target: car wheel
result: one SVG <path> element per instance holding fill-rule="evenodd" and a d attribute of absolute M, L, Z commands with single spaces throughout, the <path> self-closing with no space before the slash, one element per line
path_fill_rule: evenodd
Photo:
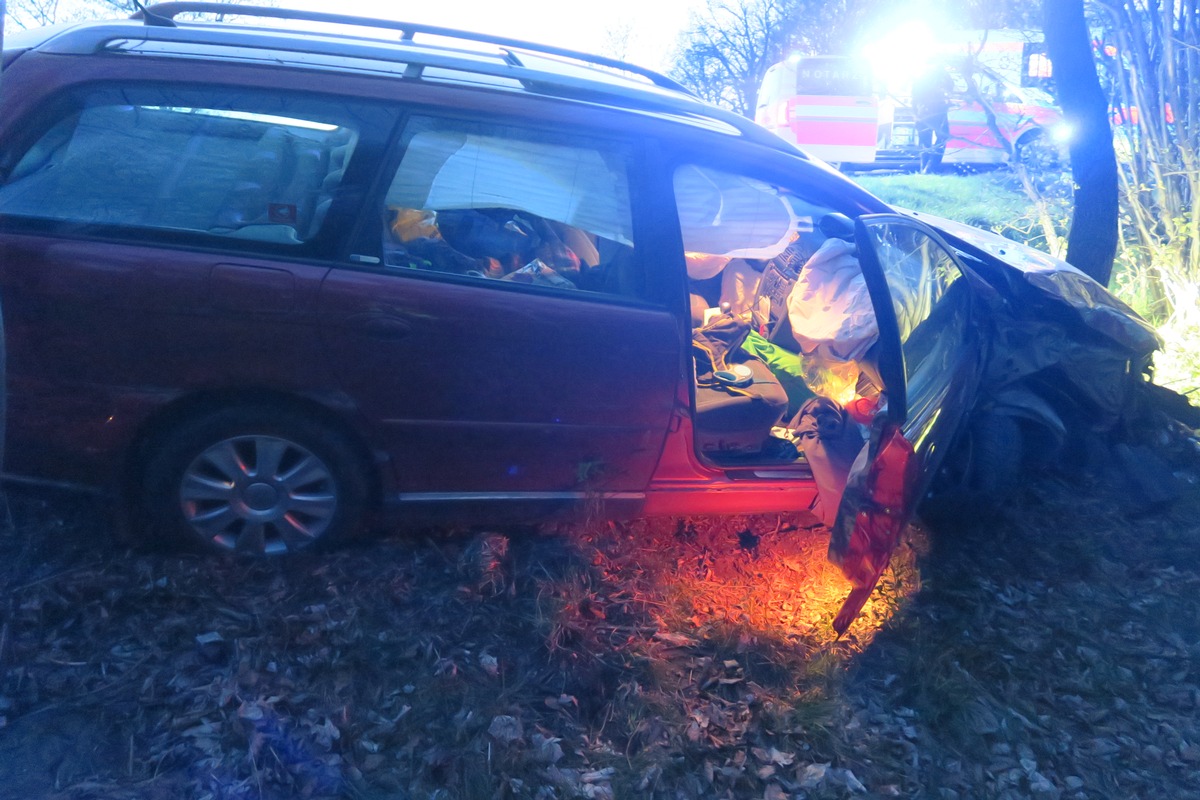
<path fill-rule="evenodd" d="M 1011 415 L 986 412 L 974 420 L 970 428 L 972 458 L 966 483 L 970 489 L 980 492 L 998 504 L 1019 482 L 1024 453 L 1023 437 L 1020 425 Z"/>
<path fill-rule="evenodd" d="M 196 418 L 176 429 L 148 461 L 142 482 L 141 505 L 152 542 L 169 541 L 211 551 L 255 555 L 278 555 L 342 540 L 357 532 L 364 523 L 368 481 L 365 465 L 341 433 L 298 413 L 262 408 L 233 408 Z"/>
<path fill-rule="evenodd" d="M 1058 150 L 1050 138 L 1039 131 L 1025 134 L 1015 145 L 1013 159 L 1033 175 L 1038 175 L 1061 171 L 1063 166 Z"/>
<path fill-rule="evenodd" d="M 999 512 L 1008 496 L 1019 484 L 1023 457 L 1023 434 L 1017 421 L 1011 416 L 985 411 L 977 415 L 962 432 L 943 462 L 935 481 L 933 489 L 922 510 L 925 520 L 935 528 L 962 526 L 964 520 L 987 521 Z"/>

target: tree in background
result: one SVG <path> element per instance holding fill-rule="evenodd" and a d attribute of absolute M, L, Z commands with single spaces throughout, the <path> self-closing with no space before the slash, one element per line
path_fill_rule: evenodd
<path fill-rule="evenodd" d="M 84 15 L 69 13 L 67 9 L 60 9 L 60 0 L 7 0 L 5 26 L 20 30 L 50 25 L 60 21 L 67 21 Z M 81 2 L 71 5 L 82 6 Z"/>
<path fill-rule="evenodd" d="M 17 29 L 26 29 L 87 19 L 120 16 L 128 16 L 138 10 L 132 0 L 7 0 L 7 14 L 6 23 Z"/>
<path fill-rule="evenodd" d="M 638 37 L 633 25 L 627 21 L 623 21 L 610 26 L 605 30 L 603 43 L 600 49 L 600 55 L 623 61 L 630 61 L 630 49 Z"/>
<path fill-rule="evenodd" d="M 1065 260 L 1106 286 L 1109 282 L 1118 245 L 1118 181 L 1111 126 L 1108 121 L 1107 102 L 1099 81 L 1082 0 L 1044 0 L 1044 35 L 1048 54 L 1052 62 L 1057 98 L 1073 134 L 1069 143 L 1071 172 L 1075 184 L 1073 212 Z"/>
<path fill-rule="evenodd" d="M 139 10 L 139 5 L 149 5 L 159 0 L 148 0 L 144 4 L 134 0 L 7 0 L 5 20 L 6 25 L 19 30 L 81 20 L 120 17 L 127 17 Z M 274 6 L 278 4 L 278 0 L 250 0 L 254 5 Z M 243 0 L 211 0 L 220 3 L 235 3 Z"/>
<path fill-rule="evenodd" d="M 703 99 L 749 117 L 754 117 L 758 90 L 767 68 L 796 48 L 811 53 L 826 53 L 842 26 L 845 3 L 818 0 L 708 0 L 704 9 L 693 15 L 689 25 L 681 35 L 671 75 L 694 91 Z"/>
<path fill-rule="evenodd" d="M 1159 377 L 1166 382 L 1187 379 L 1192 386 L 1200 386 L 1200 211 L 1194 205 L 1200 190 L 1200 2 L 1195 0 L 1099 0 L 1096 23 L 1104 29 L 1103 39 L 1098 42 L 1098 57 L 1110 87 L 1117 148 L 1120 156 L 1119 184 L 1121 196 L 1122 256 L 1126 269 L 1117 286 L 1126 294 L 1138 294 L 1139 305 L 1158 324 L 1168 342 L 1164 357 L 1158 361 Z"/>

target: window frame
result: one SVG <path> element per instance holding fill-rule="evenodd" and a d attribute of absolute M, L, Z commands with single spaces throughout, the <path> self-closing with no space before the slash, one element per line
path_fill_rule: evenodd
<path fill-rule="evenodd" d="M 106 80 L 67 87 L 46 100 L 38 112 L 29 117 L 29 133 L 11 144 L 0 157 L 0 185 L 7 185 L 11 173 L 31 149 L 64 120 L 91 107 L 119 105 L 198 108 L 236 111 L 266 116 L 337 120 L 340 124 L 357 129 L 357 141 L 334 201 L 314 236 L 296 243 L 237 237 L 204 231 L 132 223 L 98 222 L 0 213 L 0 231 L 74 239 L 104 241 L 201 252 L 225 253 L 302 261 L 322 261 L 335 257 L 350 232 L 346 207 L 362 196 L 354 181 L 372 173 L 368 162 L 378 159 L 381 145 L 395 125 L 396 112 L 385 103 L 365 98 L 253 87 L 203 83 L 164 84 L 137 80 Z"/>
<path fill-rule="evenodd" d="M 404 104 L 380 161 L 375 179 L 367 189 L 359 210 L 358 224 L 336 267 L 408 279 L 487 288 L 496 291 L 512 291 L 587 302 L 663 309 L 672 304 L 669 293 L 663 290 L 661 262 L 654 254 L 663 252 L 655 221 L 662 215 L 655 213 L 654 171 L 650 167 L 653 144 L 630 134 L 612 132 L 612 126 L 595 125 L 585 133 L 553 134 L 552 143 L 579 148 L 588 147 L 606 153 L 624 153 L 627 158 L 629 202 L 634 245 L 631 254 L 634 267 L 641 275 L 641 291 L 636 295 L 590 290 L 572 290 L 466 275 L 445 271 L 389 267 L 385 265 L 383 247 L 385 197 L 406 152 L 406 138 L 415 119 L 447 123 L 449 130 L 461 125 L 502 128 L 544 135 L 545 129 L 537 127 L 538 122 L 552 122 L 535 114 L 519 117 L 489 112 L 488 126 L 483 126 L 478 115 L 437 106 Z"/>

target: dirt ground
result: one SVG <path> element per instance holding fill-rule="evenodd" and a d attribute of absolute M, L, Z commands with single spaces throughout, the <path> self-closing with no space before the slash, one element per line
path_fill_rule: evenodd
<path fill-rule="evenodd" d="M 519 529 L 404 532 L 351 549 L 264 562 L 121 551 L 111 543 L 104 505 L 85 497 L 10 488 L 0 531 L 3 624 L 0 643 L 0 796 L 27 798 L 766 798 L 1200 798 L 1200 486 L 1173 506 L 1130 516 L 1120 492 L 1042 482 L 985 521 L 962 512 L 930 529 L 914 525 L 860 620 L 839 640 L 829 625 L 848 586 L 824 558 L 828 535 L 811 515 L 661 520 Z"/>

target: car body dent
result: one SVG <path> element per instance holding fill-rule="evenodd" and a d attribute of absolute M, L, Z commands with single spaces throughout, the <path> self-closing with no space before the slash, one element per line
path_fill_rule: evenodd
<path fill-rule="evenodd" d="M 1075 267 L 1044 252 L 994 233 L 926 213 L 899 209 L 902 213 L 927 223 L 978 253 L 986 255 L 1020 277 L 1022 281 L 1046 298 L 1072 311 L 1088 327 L 1129 351 L 1132 357 L 1143 357 L 1162 346 L 1162 338 L 1153 326 L 1097 282 Z"/>

